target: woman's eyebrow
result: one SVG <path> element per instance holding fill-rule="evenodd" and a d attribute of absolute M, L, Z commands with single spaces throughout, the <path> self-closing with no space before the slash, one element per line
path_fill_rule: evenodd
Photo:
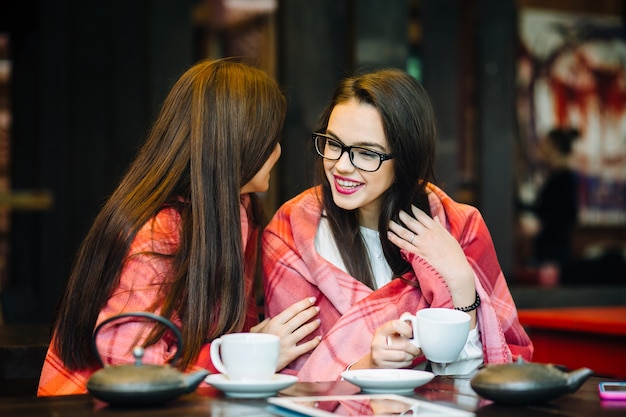
<path fill-rule="evenodd" d="M 362 141 L 364 142 L 357 142 L 349 146 L 354 146 L 372 148 L 377 148 L 377 149 L 382 151 L 383 152 L 387 152 L 385 148 L 379 144 L 375 142 L 368 142 Z M 326 134 L 332 137 L 340 142 L 345 145 L 347 144 L 341 139 L 335 133 L 330 130 L 326 130 Z"/>

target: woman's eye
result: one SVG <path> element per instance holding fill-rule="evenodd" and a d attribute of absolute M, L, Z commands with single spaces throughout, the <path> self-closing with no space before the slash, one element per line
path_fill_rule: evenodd
<path fill-rule="evenodd" d="M 356 152 L 360 158 L 369 159 L 376 159 L 378 158 L 378 154 L 372 151 L 370 151 L 366 149 L 358 149 Z"/>

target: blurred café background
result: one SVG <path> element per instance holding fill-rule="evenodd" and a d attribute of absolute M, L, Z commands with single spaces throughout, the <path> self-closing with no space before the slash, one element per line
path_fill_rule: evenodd
<path fill-rule="evenodd" d="M 626 3 L 621 0 L 122 0 L 93 1 L 63 0 L 0 1 L 0 324 L 49 325 L 75 253 L 94 216 L 142 141 L 166 92 L 185 69 L 199 59 L 229 56 L 248 56 L 277 79 L 288 97 L 289 107 L 282 143 L 283 155 L 273 175 L 271 190 L 263 197 L 269 217 L 277 206 L 311 184 L 310 132 L 337 82 L 346 75 L 366 69 L 393 67 L 403 68 L 423 83 L 433 101 L 438 121 L 438 181 L 453 198 L 479 207 L 488 225 L 502 266 L 518 308 L 601 306 L 626 306 Z M 547 173 L 537 154 L 540 141 L 551 127 L 574 126 L 582 131 L 574 153 L 574 165 L 580 177 L 579 221 L 574 232 L 574 264 L 556 276 L 543 276 L 531 263 L 532 239 L 522 230 L 528 216 L 517 202 L 533 199 Z"/>

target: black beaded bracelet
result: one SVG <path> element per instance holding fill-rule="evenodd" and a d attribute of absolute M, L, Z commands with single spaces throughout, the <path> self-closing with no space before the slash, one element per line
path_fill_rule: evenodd
<path fill-rule="evenodd" d="M 476 309 L 480 306 L 481 302 L 481 300 L 477 292 L 476 293 L 476 297 L 474 302 L 472 305 L 465 307 L 456 307 L 453 309 L 465 312 L 470 312 Z"/>

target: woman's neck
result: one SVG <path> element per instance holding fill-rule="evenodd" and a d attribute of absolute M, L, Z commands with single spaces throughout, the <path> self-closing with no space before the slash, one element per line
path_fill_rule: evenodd
<path fill-rule="evenodd" d="M 359 226 L 374 230 L 378 230 L 378 226 L 380 213 L 379 210 L 374 210 L 363 208 L 359 208 Z"/>

